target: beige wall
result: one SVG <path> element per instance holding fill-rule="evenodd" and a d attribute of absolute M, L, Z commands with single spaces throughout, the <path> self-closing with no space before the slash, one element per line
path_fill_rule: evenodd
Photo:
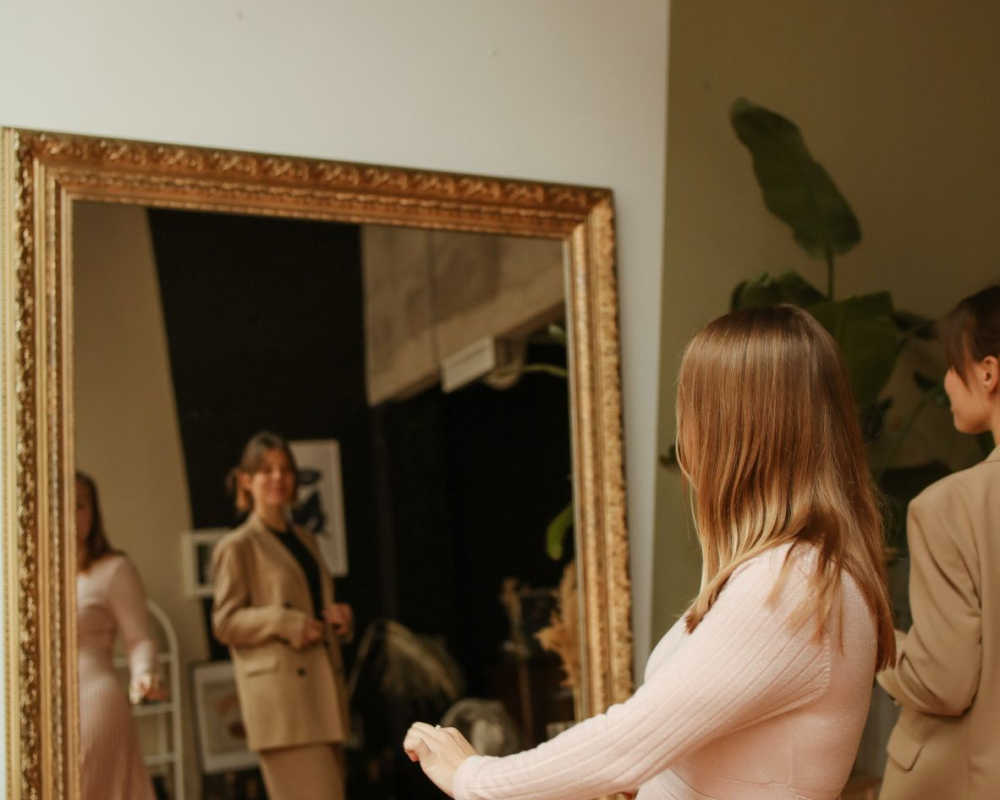
<path fill-rule="evenodd" d="M 201 795 L 189 693 L 189 663 L 207 658 L 206 633 L 199 602 L 182 596 L 181 533 L 191 529 L 190 508 L 157 279 L 146 212 L 142 207 L 79 202 L 74 208 L 74 368 L 76 461 L 79 468 L 93 476 L 98 484 L 106 528 L 113 546 L 123 549 L 137 566 L 150 598 L 162 608 L 176 629 L 180 654 L 180 676 L 183 695 L 187 797 L 193 800 Z"/>
<path fill-rule="evenodd" d="M 789 229 L 765 210 L 746 149 L 736 140 L 728 121 L 728 107 L 740 95 L 788 116 L 800 126 L 815 158 L 826 167 L 857 213 L 863 232 L 863 243 L 838 263 L 838 296 L 889 288 L 899 306 L 937 317 L 963 295 L 1000 276 L 994 230 L 1000 211 L 1000 51 L 995 44 L 1000 25 L 1000 4 L 982 1 L 946 4 L 933 0 L 842 0 L 835 2 L 772 0 L 765 4 L 726 0 L 674 0 L 671 15 L 665 245 L 662 312 L 659 452 L 666 452 L 674 436 L 674 381 L 683 345 L 700 326 L 727 309 L 730 290 L 743 278 L 795 268 L 823 287 L 825 272 L 793 243 Z M 657 480 L 652 638 L 665 632 L 698 587 L 700 563 L 677 473 L 660 469 Z M 931 411 L 902 458 L 913 461 L 944 451 L 960 463 L 969 453 L 953 442 L 946 411 Z M 911 399 L 906 396 L 911 368 L 938 369 L 934 354 L 911 354 L 892 386 L 904 394 L 888 422 L 897 427 Z"/>
<path fill-rule="evenodd" d="M 1000 275 L 1000 264 L 992 231 L 1000 214 L 1000 54 L 995 41 L 1000 25 L 1000 3 L 969 2 L 944 6 L 931 0 L 843 0 L 837 3 L 772 0 L 765 6 L 731 0 L 675 0 L 672 11 L 663 307 L 659 447 L 665 453 L 673 438 L 673 389 L 680 354 L 687 339 L 713 316 L 726 312 L 731 289 L 743 278 L 795 268 L 823 287 L 823 265 L 808 260 L 792 239 L 788 228 L 765 210 L 746 149 L 736 140 L 728 121 L 728 105 L 740 95 L 788 116 L 800 126 L 815 158 L 827 168 L 859 216 L 864 239 L 855 250 L 838 261 L 838 296 L 890 289 L 899 307 L 937 316 L 954 301 Z M 675 472 L 659 470 L 657 492 L 654 630 L 662 632 L 697 585 L 688 553 L 688 511 Z"/>

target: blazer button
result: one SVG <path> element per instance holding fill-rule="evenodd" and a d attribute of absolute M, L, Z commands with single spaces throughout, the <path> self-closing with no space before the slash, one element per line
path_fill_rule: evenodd
<path fill-rule="evenodd" d="M 292 609 L 294 605 L 290 602 L 286 602 L 283 604 L 285 609 Z"/>
<path fill-rule="evenodd" d="M 306 669 L 301 667 L 297 669 L 297 674 L 300 676 L 305 676 L 306 674 Z"/>

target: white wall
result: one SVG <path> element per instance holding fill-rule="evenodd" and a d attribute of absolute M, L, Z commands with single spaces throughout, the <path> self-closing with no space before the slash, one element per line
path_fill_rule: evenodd
<path fill-rule="evenodd" d="M 467 0 L 463 2 L 386 0 L 288 0 L 282 4 L 261 0 L 147 2 L 0 0 L 0 125 L 605 186 L 615 191 L 618 225 L 626 444 L 637 650 L 640 668 L 649 646 L 655 440 L 658 379 L 668 3 L 655 0 Z"/>

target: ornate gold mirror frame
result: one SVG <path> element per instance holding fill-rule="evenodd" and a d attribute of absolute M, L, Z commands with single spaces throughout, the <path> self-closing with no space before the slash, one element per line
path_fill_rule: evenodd
<path fill-rule="evenodd" d="M 78 797 L 75 766 L 79 754 L 75 646 L 75 551 L 71 546 L 73 517 L 72 204 L 79 199 L 149 206 L 556 238 L 567 243 L 571 384 L 577 529 L 583 620 L 584 714 L 594 714 L 629 696 L 633 683 L 621 416 L 621 398 L 612 194 L 606 190 L 4 129 L 0 154 L 0 239 L 2 338 L 3 637 L 6 716 L 7 798 L 21 800 Z"/>

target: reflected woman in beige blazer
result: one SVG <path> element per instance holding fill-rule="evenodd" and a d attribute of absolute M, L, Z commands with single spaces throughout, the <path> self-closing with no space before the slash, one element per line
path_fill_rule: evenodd
<path fill-rule="evenodd" d="M 910 595 L 913 623 L 908 633 L 897 632 L 897 661 L 894 669 L 880 673 L 879 683 L 903 707 L 888 744 L 889 757 L 880 798 L 884 800 L 985 800 L 1000 797 L 1000 447 L 981 464 L 948 477 L 929 487 L 910 504 L 907 524 L 911 566 Z M 993 433 L 994 442 L 1000 441 L 1000 286 L 994 286 L 963 300 L 946 318 L 941 329 L 949 367 L 945 382 L 956 429 L 967 434 Z"/>
<path fill-rule="evenodd" d="M 251 512 L 246 522 L 219 542 L 213 556 L 214 584 L 213 630 L 216 637 L 230 648 L 249 748 L 257 753 L 270 800 L 335 800 L 344 796 L 343 743 L 347 733 L 347 702 L 339 642 L 351 635 L 353 621 L 350 607 L 334 602 L 333 582 L 311 533 L 290 523 L 288 512 L 296 491 L 297 469 L 288 444 L 277 435 L 262 431 L 250 440 L 233 475 L 237 509 Z"/>

